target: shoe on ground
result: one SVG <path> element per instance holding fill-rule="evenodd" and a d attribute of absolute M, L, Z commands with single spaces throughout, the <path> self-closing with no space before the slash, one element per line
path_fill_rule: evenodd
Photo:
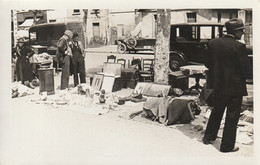
<path fill-rule="evenodd" d="M 212 144 L 212 141 L 209 140 L 204 137 L 202 139 L 203 144 L 208 145 L 208 144 Z"/>
<path fill-rule="evenodd" d="M 25 86 L 29 86 L 29 81 L 25 81 L 24 84 Z"/>
<path fill-rule="evenodd" d="M 231 150 L 220 150 L 220 151 L 225 153 L 230 152 L 235 152 L 239 150 L 239 147 L 235 147 Z"/>
<path fill-rule="evenodd" d="M 35 89 L 35 85 L 34 87 L 31 81 L 28 85 L 28 87 L 33 88 L 31 89 Z"/>

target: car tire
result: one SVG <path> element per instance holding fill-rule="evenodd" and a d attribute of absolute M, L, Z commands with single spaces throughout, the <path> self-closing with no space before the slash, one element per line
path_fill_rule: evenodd
<path fill-rule="evenodd" d="M 128 39 L 128 45 L 133 48 L 136 46 L 137 42 L 135 38 L 131 37 Z"/>
<path fill-rule="evenodd" d="M 117 50 L 119 54 L 124 54 L 126 52 L 127 48 L 125 44 L 123 43 L 122 43 L 118 45 Z"/>
<path fill-rule="evenodd" d="M 185 61 L 180 57 L 176 55 L 172 56 L 170 59 L 169 66 L 172 71 L 176 71 L 180 70 L 180 67 L 185 65 Z"/>

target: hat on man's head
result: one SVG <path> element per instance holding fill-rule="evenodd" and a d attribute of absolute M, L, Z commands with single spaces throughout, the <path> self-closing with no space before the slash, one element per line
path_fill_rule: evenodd
<path fill-rule="evenodd" d="M 225 23 L 227 33 L 228 32 L 233 31 L 240 30 L 245 28 L 243 23 L 242 19 L 234 18 L 230 20 Z"/>
<path fill-rule="evenodd" d="M 75 31 L 73 34 L 73 38 L 78 37 L 78 33 Z"/>
<path fill-rule="evenodd" d="M 71 38 L 73 37 L 73 33 L 69 30 L 67 30 L 63 33 L 66 35 Z"/>
<path fill-rule="evenodd" d="M 22 37 L 20 38 L 18 38 L 17 42 L 20 43 L 26 43 L 26 40 Z"/>

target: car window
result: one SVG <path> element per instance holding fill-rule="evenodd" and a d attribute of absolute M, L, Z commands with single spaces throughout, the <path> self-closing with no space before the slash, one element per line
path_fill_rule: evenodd
<path fill-rule="evenodd" d="M 211 38 L 212 31 L 212 27 L 205 26 L 201 26 L 200 29 L 200 39 L 211 39 L 212 37 Z"/>
<path fill-rule="evenodd" d="M 197 30 L 195 26 L 180 26 L 182 27 L 177 27 L 176 30 L 176 39 L 179 41 L 192 41 L 196 40 L 197 36 L 196 38 L 197 31 L 195 30 Z"/>

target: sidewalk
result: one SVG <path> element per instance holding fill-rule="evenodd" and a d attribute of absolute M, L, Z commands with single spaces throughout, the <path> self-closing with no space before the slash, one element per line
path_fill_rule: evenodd
<path fill-rule="evenodd" d="M 94 48 L 87 48 L 86 51 L 88 53 L 117 53 L 117 45 L 106 45 L 102 46 Z"/>

